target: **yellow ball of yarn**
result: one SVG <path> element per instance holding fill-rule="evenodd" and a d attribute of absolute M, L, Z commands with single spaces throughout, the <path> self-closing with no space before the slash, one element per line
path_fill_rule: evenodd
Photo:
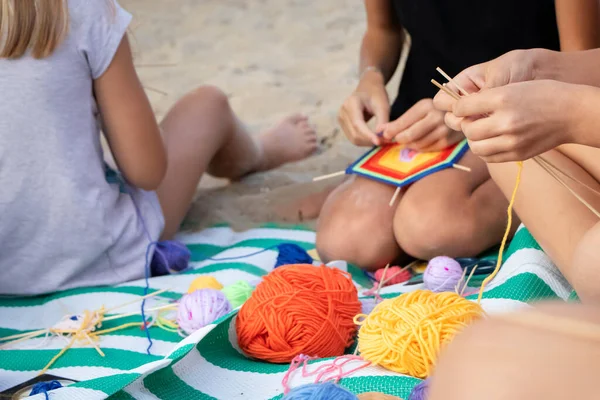
<path fill-rule="evenodd" d="M 417 290 L 382 302 L 368 315 L 358 315 L 354 321 L 361 325 L 358 336 L 358 348 L 363 358 L 390 370 L 423 379 L 429 375 L 442 346 L 449 342 L 466 326 L 483 316 L 484 312 L 480 305 L 451 292 L 435 293 L 425 290 Z"/>
<path fill-rule="evenodd" d="M 210 276 L 200 276 L 193 281 L 192 282 L 188 290 L 188 294 L 189 294 L 197 290 L 204 289 L 212 289 L 219 290 L 223 289 L 223 285 L 219 282 L 214 277 Z"/>

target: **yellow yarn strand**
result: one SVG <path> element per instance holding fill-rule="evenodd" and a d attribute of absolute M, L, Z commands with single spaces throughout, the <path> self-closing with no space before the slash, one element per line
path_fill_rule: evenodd
<path fill-rule="evenodd" d="M 504 249 L 505 249 L 512 226 L 512 212 L 516 198 L 517 192 L 520 186 L 523 168 L 523 161 L 517 162 L 518 170 L 515 184 L 510 201 L 508 207 L 507 211 L 508 217 L 508 221 L 506 229 L 501 244 L 498 257 L 497 263 L 495 269 L 483 282 L 480 289 L 477 302 L 480 303 L 486 286 L 497 274 L 502 266 Z"/>
<path fill-rule="evenodd" d="M 396 298 L 384 300 L 369 315 L 361 314 L 356 316 L 354 322 L 361 325 L 358 336 L 358 346 L 361 356 L 366 360 L 390 370 L 420 378 L 428 377 L 434 365 L 441 348 L 467 326 L 484 315 L 484 311 L 479 304 L 468 300 L 453 292 L 434 293 L 425 289 L 403 294 Z"/>

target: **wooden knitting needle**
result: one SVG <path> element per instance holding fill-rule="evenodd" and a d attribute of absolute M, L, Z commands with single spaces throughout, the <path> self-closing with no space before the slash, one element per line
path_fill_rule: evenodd
<path fill-rule="evenodd" d="M 432 79 L 431 82 L 432 83 L 441 90 L 456 100 L 460 100 L 460 96 L 446 87 L 442 85 L 434 79 Z"/>

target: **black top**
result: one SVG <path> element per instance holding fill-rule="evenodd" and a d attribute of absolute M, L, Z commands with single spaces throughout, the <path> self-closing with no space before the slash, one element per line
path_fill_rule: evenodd
<path fill-rule="evenodd" d="M 433 78 L 444 84 L 445 80 L 435 69 L 439 66 L 452 77 L 467 67 L 491 60 L 509 51 L 518 49 L 541 48 L 559 50 L 559 38 L 554 4 L 552 0 L 392 0 L 401 25 L 410 33 L 412 40 L 411 48 L 397 98 L 392 106 L 391 118 L 395 119 L 421 99 L 433 97 L 438 90 L 429 82 Z"/>

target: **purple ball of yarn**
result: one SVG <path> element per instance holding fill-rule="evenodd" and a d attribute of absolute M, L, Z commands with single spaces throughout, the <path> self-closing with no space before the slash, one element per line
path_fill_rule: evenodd
<path fill-rule="evenodd" d="M 184 244 L 177 241 L 162 241 L 157 243 L 151 263 L 150 267 L 152 276 L 162 276 L 180 272 L 188 268 L 189 263 L 191 256 L 191 252 Z"/>
<path fill-rule="evenodd" d="M 460 264 L 455 260 L 449 257 L 441 256 L 430 260 L 423 276 L 423 280 L 425 288 L 434 292 L 445 292 L 447 291 L 454 292 L 463 275 L 463 270 Z"/>
<path fill-rule="evenodd" d="M 430 380 L 426 379 L 413 388 L 412 392 L 411 393 L 408 398 L 408 400 L 426 400 L 429 386 L 429 381 Z"/>
<path fill-rule="evenodd" d="M 231 312 L 232 308 L 230 303 L 221 291 L 213 289 L 201 289 L 188 294 L 184 295 L 179 302 L 177 314 L 177 321 L 180 327 L 185 333 L 190 334 L 203 327 L 208 325 Z"/>

